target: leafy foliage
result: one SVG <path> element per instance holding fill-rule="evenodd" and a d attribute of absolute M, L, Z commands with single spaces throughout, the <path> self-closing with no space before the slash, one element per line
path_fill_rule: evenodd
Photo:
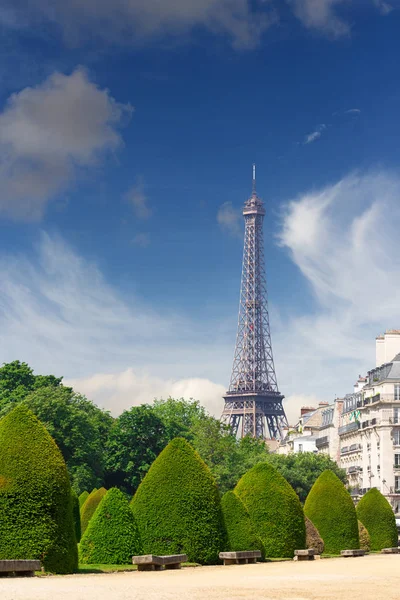
<path fill-rule="evenodd" d="M 85 490 L 79 496 L 79 504 L 80 508 L 81 508 L 88 497 L 89 496 L 89 492 Z"/>
<path fill-rule="evenodd" d="M 67 388 L 61 387 L 56 388 L 44 387 L 30 394 L 23 401 L 41 421 L 55 440 L 61 451 L 66 462 L 74 490 L 79 494 L 82 490 L 101 485 L 104 475 L 104 447 L 113 419 L 108 413 L 100 409 L 84 397 Z"/>
<path fill-rule="evenodd" d="M 161 420 L 164 425 L 166 438 L 170 441 L 176 437 L 183 437 L 192 443 L 193 437 L 193 426 L 199 422 L 207 418 L 207 414 L 205 410 L 198 401 L 192 400 L 187 401 L 183 398 L 177 399 L 170 398 L 166 400 L 160 399 L 155 399 L 151 408 L 155 415 Z"/>
<path fill-rule="evenodd" d="M 33 390 L 48 386 L 57 387 L 61 385 L 62 377 L 58 378 L 52 375 L 45 376 L 41 375 L 34 375 L 32 370 L 26 363 L 16 360 L 10 363 L 4 363 L 0 370 L 0 413 L 9 412 L 18 403 L 24 399 Z"/>
<path fill-rule="evenodd" d="M 219 494 L 215 481 L 206 465 L 186 440 L 179 437 L 170 442 L 154 462 L 139 487 L 132 501 L 131 506 L 137 521 L 142 542 L 144 553 L 163 554 L 187 553 L 189 561 L 205 564 L 217 563 L 219 551 L 225 547 L 225 535 Z"/>
<path fill-rule="evenodd" d="M 305 548 L 306 538 L 304 516 L 300 502 L 295 492 L 285 479 L 276 470 L 273 466 L 267 463 L 260 463 L 254 467 L 241 478 L 236 487 L 235 491 L 245 506 L 257 530 L 265 549 L 265 557 L 293 557 L 295 549 Z"/>
<path fill-rule="evenodd" d="M 130 493 L 134 492 L 157 456 L 161 451 L 167 442 L 165 428 L 162 422 L 148 405 L 134 406 L 129 410 L 123 412 L 120 417 L 116 419 L 110 432 L 106 447 L 106 466 L 107 470 L 106 485 L 119 487 Z"/>
<path fill-rule="evenodd" d="M 304 512 L 318 530 L 324 542 L 325 547 L 324 552 L 330 554 L 339 554 L 342 549 L 359 549 L 359 538 L 356 511 L 350 495 L 333 471 L 327 469 L 319 477 L 311 489 L 304 506 Z"/>
<path fill-rule="evenodd" d="M 388 547 L 394 547 L 398 545 L 398 536 L 394 513 L 389 503 L 383 495 L 375 488 L 371 488 L 361 499 L 358 504 L 356 509 L 358 518 L 368 531 L 370 537 L 371 547 L 371 551 L 379 551 L 383 548 Z"/>
<path fill-rule="evenodd" d="M 230 491 L 224 494 L 221 501 L 224 522 L 227 534 L 227 542 L 226 551 L 260 550 L 264 557 L 264 547 L 256 531 L 256 529 L 244 505 L 237 495 L 234 492 Z"/>
<path fill-rule="evenodd" d="M 79 499 L 75 491 L 71 490 L 72 499 L 73 515 L 75 535 L 76 540 L 79 544 L 81 537 L 81 527 L 80 508 Z"/>
<path fill-rule="evenodd" d="M 47 571 L 59 573 L 71 573 L 77 569 L 77 550 L 74 527 L 71 490 L 67 470 L 62 456 L 54 441 L 38 419 L 24 405 L 20 405 L 0 421 L 0 559 L 41 559 Z"/>
<path fill-rule="evenodd" d="M 271 454 L 266 458 L 283 476 L 292 486 L 298 495 L 302 503 L 304 503 L 311 488 L 314 483 L 324 470 L 331 469 L 343 483 L 346 483 L 346 472 L 337 465 L 329 456 L 321 454 L 315 454 L 311 452 L 305 452 L 303 453 L 292 453 L 287 455 Z"/>
<path fill-rule="evenodd" d="M 88 526 L 90 521 L 102 499 L 106 495 L 107 491 L 103 486 L 102 488 L 94 490 L 88 497 L 82 507 L 80 512 L 81 518 L 81 530 L 83 536 Z"/>
<path fill-rule="evenodd" d="M 369 534 L 366 528 L 361 522 L 362 521 L 358 521 L 359 539 L 360 545 L 360 549 L 365 550 L 363 551 L 369 552 L 371 549 L 371 543 Z"/>
<path fill-rule="evenodd" d="M 87 564 L 129 564 L 133 555 L 137 555 L 142 553 L 140 538 L 136 522 L 128 501 L 122 492 L 116 488 L 112 488 L 104 496 L 88 526 L 80 544 L 80 562 Z"/>
<path fill-rule="evenodd" d="M 306 533 L 306 548 L 313 548 L 318 555 L 322 554 L 324 550 L 324 543 L 317 529 L 308 517 L 305 517 Z"/>

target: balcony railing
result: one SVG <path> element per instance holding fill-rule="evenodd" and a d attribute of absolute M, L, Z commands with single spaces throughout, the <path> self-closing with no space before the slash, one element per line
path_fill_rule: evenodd
<path fill-rule="evenodd" d="M 317 448 L 320 448 L 324 446 L 327 446 L 329 442 L 328 437 L 329 436 L 324 436 L 320 438 L 317 438 L 315 442 Z"/>
<path fill-rule="evenodd" d="M 360 467 L 356 466 L 350 466 L 347 471 L 350 474 L 356 473 L 360 471 Z"/>
<path fill-rule="evenodd" d="M 342 426 L 338 428 L 338 434 L 341 435 L 355 431 L 356 431 L 360 428 L 360 424 L 357 420 L 346 425 Z"/>

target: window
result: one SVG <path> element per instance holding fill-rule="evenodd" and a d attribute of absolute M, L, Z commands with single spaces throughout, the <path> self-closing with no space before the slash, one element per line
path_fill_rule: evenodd
<path fill-rule="evenodd" d="M 367 443 L 367 451 L 369 452 L 371 449 L 371 443 Z"/>
<path fill-rule="evenodd" d="M 397 453 L 394 455 L 395 461 L 394 463 L 396 467 L 400 467 L 400 454 L 398 453 Z"/>
<path fill-rule="evenodd" d="M 400 429 L 397 429 L 393 430 L 393 444 L 396 446 L 400 446 Z"/>
<path fill-rule="evenodd" d="M 394 387 L 394 399 L 398 401 L 400 400 L 400 384 L 395 384 Z"/>
<path fill-rule="evenodd" d="M 398 475 L 396 475 L 395 478 L 395 492 L 399 492 L 400 490 L 400 476 Z"/>
<path fill-rule="evenodd" d="M 299 444 L 299 453 L 302 453 L 303 451 L 303 445 L 301 444 Z"/>
<path fill-rule="evenodd" d="M 393 422 L 394 424 L 398 424 L 400 421 L 399 422 L 400 413 L 399 408 L 394 408 L 393 418 Z"/>

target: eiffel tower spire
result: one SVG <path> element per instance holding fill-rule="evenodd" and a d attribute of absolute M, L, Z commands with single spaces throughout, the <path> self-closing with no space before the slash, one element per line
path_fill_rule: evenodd
<path fill-rule="evenodd" d="M 238 326 L 231 380 L 225 398 L 225 404 L 221 419 L 225 423 L 230 425 L 235 435 L 242 437 L 249 435 L 253 437 L 281 439 L 283 435 L 282 428 L 288 425 L 282 402 L 283 396 L 278 389 L 273 357 L 270 332 L 264 257 L 263 222 L 265 211 L 264 202 L 257 196 L 255 165 L 253 166 L 252 196 L 244 203 L 243 212 L 245 223 L 245 233 Z"/>

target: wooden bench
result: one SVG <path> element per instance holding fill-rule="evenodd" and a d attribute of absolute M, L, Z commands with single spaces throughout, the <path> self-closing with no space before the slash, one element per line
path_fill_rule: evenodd
<path fill-rule="evenodd" d="M 168 570 L 171 569 L 181 569 L 181 562 L 187 562 L 187 555 L 183 554 L 176 555 L 168 555 L 160 556 L 156 555 L 152 555 L 132 556 L 132 563 L 137 565 L 139 571 L 159 571 L 164 568 Z"/>
<path fill-rule="evenodd" d="M 261 557 L 261 551 L 257 550 L 258 551 L 248 551 L 226 552 L 219 552 L 219 558 L 223 561 L 224 565 L 241 564 L 245 564 L 256 563 L 257 559 Z"/>
<path fill-rule="evenodd" d="M 38 560 L 0 560 L 0 575 L 20 574 L 22 576 L 34 576 L 34 571 L 41 571 L 41 562 Z"/>
<path fill-rule="evenodd" d="M 391 548 L 383 548 L 381 551 L 382 554 L 399 554 L 400 552 L 400 548 L 398 547 L 395 547 Z"/>
<path fill-rule="evenodd" d="M 314 560 L 315 556 L 315 550 L 312 548 L 308 549 L 305 549 L 295 550 L 294 555 L 295 553 L 294 560 L 301 561 Z"/>
<path fill-rule="evenodd" d="M 346 557 L 353 557 L 364 556 L 365 554 L 365 550 L 359 549 L 349 549 L 345 550 L 342 550 L 341 552 L 341 556 Z"/>

